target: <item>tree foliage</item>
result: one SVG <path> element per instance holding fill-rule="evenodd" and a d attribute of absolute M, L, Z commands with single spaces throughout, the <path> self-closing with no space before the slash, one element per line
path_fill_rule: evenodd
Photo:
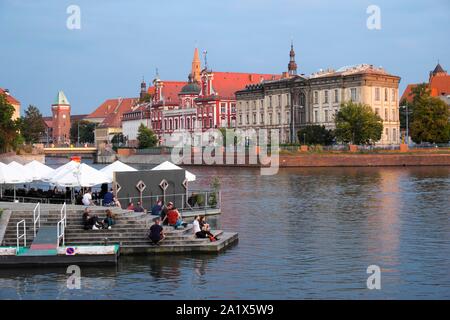
<path fill-rule="evenodd" d="M 341 104 L 340 111 L 336 114 L 335 119 L 336 128 L 335 133 L 336 139 L 341 142 L 356 144 L 372 144 L 381 139 L 383 129 L 383 125 L 381 117 L 375 113 L 369 105 L 359 103 L 355 103 L 350 101 Z"/>
<path fill-rule="evenodd" d="M 412 106 L 413 104 L 412 121 L 410 127 L 411 136 L 414 142 L 418 143 L 422 142 L 439 143 L 448 143 L 450 140 L 450 122 L 449 124 L 450 112 L 446 103 L 438 98 L 430 96 L 430 92 L 425 83 L 417 86 L 412 90 L 413 98 Z"/>
<path fill-rule="evenodd" d="M 70 131 L 70 137 L 72 142 L 78 142 L 78 127 L 80 132 L 79 133 L 80 143 L 94 143 L 95 137 L 94 133 L 96 126 L 96 124 L 85 120 L 79 120 L 72 122 L 72 123 Z"/>
<path fill-rule="evenodd" d="M 157 143 L 158 139 L 154 132 L 143 124 L 141 123 L 140 127 L 139 125 L 137 140 L 138 140 L 138 146 L 140 149 L 154 147 Z"/>
<path fill-rule="evenodd" d="M 12 120 L 15 110 L 13 106 L 7 102 L 7 98 L 5 94 L 0 94 L 0 152 L 7 152 L 15 149 L 20 142 L 19 136 L 18 132 L 19 122 Z"/>
<path fill-rule="evenodd" d="M 297 132 L 298 139 L 300 143 L 303 143 L 313 145 L 331 145 L 334 140 L 334 134 L 332 130 L 326 129 L 326 127 L 322 125 L 308 125 Z"/>
<path fill-rule="evenodd" d="M 25 112 L 25 116 L 21 120 L 20 125 L 21 133 L 26 143 L 35 143 L 39 142 L 40 137 L 45 133 L 45 123 L 43 119 L 42 115 L 38 108 L 30 104 L 28 108 Z"/>

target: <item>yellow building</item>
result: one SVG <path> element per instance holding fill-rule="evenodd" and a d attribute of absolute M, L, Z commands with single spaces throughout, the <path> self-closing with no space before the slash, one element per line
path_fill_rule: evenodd
<path fill-rule="evenodd" d="M 5 94 L 7 97 L 7 102 L 12 105 L 15 109 L 15 111 L 13 115 L 13 120 L 14 120 L 20 117 L 20 110 L 21 106 L 19 101 L 11 95 L 8 89 L 6 89 L 0 88 L 0 94 Z"/>

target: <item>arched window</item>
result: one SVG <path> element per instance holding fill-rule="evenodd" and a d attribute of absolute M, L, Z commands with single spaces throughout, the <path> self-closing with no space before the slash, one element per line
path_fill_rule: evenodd
<path fill-rule="evenodd" d="M 171 131 L 173 127 L 173 123 L 171 118 L 169 121 L 169 128 Z"/>
<path fill-rule="evenodd" d="M 177 130 L 178 128 L 178 119 L 175 119 L 175 128 L 173 129 Z"/>
<path fill-rule="evenodd" d="M 190 129 L 190 118 L 187 118 L 187 122 L 186 125 L 187 129 Z"/>

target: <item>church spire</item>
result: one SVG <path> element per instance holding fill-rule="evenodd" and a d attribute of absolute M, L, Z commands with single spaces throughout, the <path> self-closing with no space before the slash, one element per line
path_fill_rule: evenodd
<path fill-rule="evenodd" d="M 192 67 L 191 72 L 193 79 L 194 82 L 200 82 L 201 63 L 199 56 L 199 52 L 197 47 L 196 46 L 194 53 L 194 55 L 192 63 Z"/>
<path fill-rule="evenodd" d="M 297 74 L 297 65 L 295 61 L 295 53 L 293 45 L 293 41 L 291 41 L 290 59 L 290 61 L 288 65 L 288 74 L 291 76 L 293 76 Z"/>

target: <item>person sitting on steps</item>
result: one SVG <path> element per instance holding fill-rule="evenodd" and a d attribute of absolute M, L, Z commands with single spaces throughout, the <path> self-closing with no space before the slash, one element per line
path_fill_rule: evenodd
<path fill-rule="evenodd" d="M 106 217 L 103 221 L 104 227 L 106 229 L 111 229 L 111 228 L 115 223 L 114 216 L 111 210 L 109 209 L 107 209 L 106 212 Z"/>
<path fill-rule="evenodd" d="M 200 229 L 200 232 L 198 236 L 196 232 L 196 236 L 200 238 L 204 238 L 208 237 L 210 240 L 211 241 L 216 241 L 220 239 L 218 238 L 211 233 L 209 224 L 207 223 L 206 222 L 205 216 L 197 216 L 195 220 L 194 221 L 194 230 L 196 227 L 196 220 L 198 223 L 198 229 L 196 230 Z"/>
<path fill-rule="evenodd" d="M 168 211 L 167 214 L 164 219 L 165 221 L 167 218 L 168 224 L 169 226 L 173 226 L 176 230 L 178 227 L 183 225 L 183 221 L 181 215 L 177 209 L 175 208 L 173 203 L 171 202 L 169 202 L 167 206 Z"/>
<path fill-rule="evenodd" d="M 103 223 L 101 223 L 96 215 L 91 214 L 91 210 L 89 208 L 85 208 L 83 215 L 83 221 L 84 229 L 87 230 L 98 230 L 102 228 L 103 228 Z"/>
<path fill-rule="evenodd" d="M 152 242 L 153 244 L 158 245 L 159 245 L 159 242 L 163 240 L 165 237 L 162 226 L 160 226 L 160 218 L 158 217 L 157 216 L 154 220 L 154 224 L 151 226 L 149 232 L 148 237 Z"/>

